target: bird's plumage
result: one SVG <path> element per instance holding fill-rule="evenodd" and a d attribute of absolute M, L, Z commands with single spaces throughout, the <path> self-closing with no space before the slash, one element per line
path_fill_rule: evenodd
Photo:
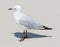
<path fill-rule="evenodd" d="M 39 29 L 42 28 L 42 25 L 39 24 L 32 17 L 25 15 L 24 13 L 20 12 L 18 14 L 17 12 L 14 13 L 14 17 L 15 17 L 15 19 L 18 25 L 21 25 L 29 29 L 38 29 L 38 27 L 39 27 Z M 16 14 L 17 13 L 17 14 Z M 39 27 L 40 26 L 40 27 Z"/>
<path fill-rule="evenodd" d="M 24 27 L 22 28 L 33 29 L 37 29 L 38 30 L 43 29 L 47 28 L 46 29 L 49 27 L 46 27 L 36 22 L 32 17 L 27 15 L 22 12 L 22 10 L 21 6 L 17 6 L 19 5 L 13 7 L 15 8 L 14 11 L 14 18 L 16 22 L 18 25 Z"/>

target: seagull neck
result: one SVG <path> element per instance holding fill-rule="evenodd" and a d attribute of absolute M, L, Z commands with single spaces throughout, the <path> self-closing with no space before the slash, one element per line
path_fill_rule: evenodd
<path fill-rule="evenodd" d="M 15 13 L 22 13 L 22 11 L 15 11 Z"/>

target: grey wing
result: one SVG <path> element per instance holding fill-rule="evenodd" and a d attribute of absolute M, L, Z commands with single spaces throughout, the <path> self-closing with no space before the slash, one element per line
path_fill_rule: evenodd
<path fill-rule="evenodd" d="M 29 29 L 39 29 L 43 27 L 42 25 L 36 24 L 36 22 L 32 21 L 24 20 L 20 20 L 20 23 L 19 24 Z"/>

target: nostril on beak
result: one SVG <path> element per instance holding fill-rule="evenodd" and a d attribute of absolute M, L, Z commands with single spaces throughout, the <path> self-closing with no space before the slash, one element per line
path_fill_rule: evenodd
<path fill-rule="evenodd" d="M 10 10 L 14 10 L 11 8 L 7 9 Z"/>

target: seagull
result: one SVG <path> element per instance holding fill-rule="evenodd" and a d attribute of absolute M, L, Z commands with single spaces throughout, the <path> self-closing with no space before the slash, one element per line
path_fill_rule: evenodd
<path fill-rule="evenodd" d="M 50 28 L 41 24 L 34 20 L 31 16 L 27 15 L 23 12 L 22 7 L 19 5 L 15 5 L 14 7 L 7 9 L 9 10 L 13 10 L 13 15 L 15 20 L 19 27 L 20 25 L 21 29 L 22 27 L 24 32 L 23 33 L 22 39 L 18 41 L 23 41 L 26 37 L 27 39 L 28 34 L 27 36 L 27 30 L 32 30 L 30 29 L 37 30 L 52 30 L 52 28 Z"/>

